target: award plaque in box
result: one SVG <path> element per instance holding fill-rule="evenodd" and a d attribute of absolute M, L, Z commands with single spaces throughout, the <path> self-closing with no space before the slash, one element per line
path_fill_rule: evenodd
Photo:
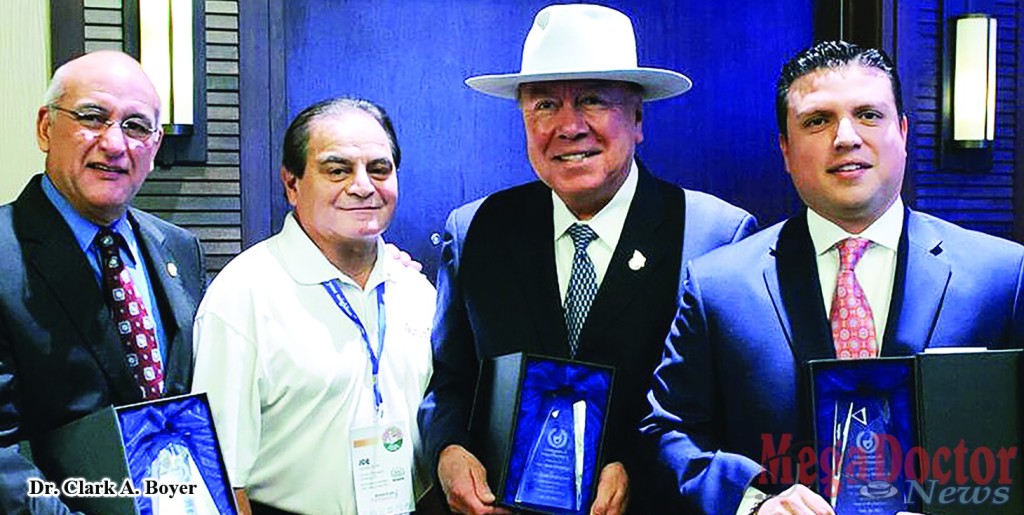
<path fill-rule="evenodd" d="M 90 513 L 137 515 L 213 515 L 237 513 L 233 490 L 230 485 L 205 394 L 192 394 L 101 410 L 64 426 L 32 442 L 32 457 L 49 478 L 81 478 L 86 482 L 113 481 L 119 488 L 117 495 L 102 497 L 67 497 L 63 499 L 71 508 Z M 134 485 L 137 496 L 119 487 Z"/>
<path fill-rule="evenodd" d="M 513 508 L 551 514 L 578 514 L 587 512 L 592 501 L 599 469 L 603 430 L 611 396 L 613 373 L 612 367 L 518 353 L 499 357 L 483 363 L 471 425 L 473 450 L 488 470 L 488 481 L 500 504 Z"/>
<path fill-rule="evenodd" d="M 912 357 L 859 360 L 823 360 L 810 362 L 813 412 L 819 464 L 820 494 L 832 503 L 837 514 L 888 514 L 903 510 L 937 515 L 1024 514 L 1024 481 L 1019 454 L 1022 427 L 1021 414 L 1020 350 L 977 351 L 954 348 L 939 348 Z"/>
<path fill-rule="evenodd" d="M 1024 512 L 1024 472 L 1020 450 L 1022 432 L 1020 366 L 1021 350 L 996 350 L 964 353 L 947 351 L 942 353 L 928 352 L 917 356 L 918 408 L 921 453 L 929 463 L 927 475 L 910 483 L 910 500 L 919 505 L 914 511 L 931 515 L 1019 515 Z"/>
<path fill-rule="evenodd" d="M 833 506 L 837 515 L 887 515 L 906 510 L 907 486 L 901 451 L 916 446 L 915 369 L 913 358 L 881 358 L 861 360 L 828 360 L 811 362 L 815 439 L 818 444 L 820 494 Z"/>

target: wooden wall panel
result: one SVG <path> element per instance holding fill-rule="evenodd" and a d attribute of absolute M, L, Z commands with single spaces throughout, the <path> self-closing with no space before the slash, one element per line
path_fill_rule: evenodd
<path fill-rule="evenodd" d="M 941 106 L 942 102 L 943 31 L 949 30 L 948 19 L 960 10 L 949 0 L 903 0 L 900 7 L 902 16 L 899 25 L 903 31 L 898 37 L 898 59 L 905 89 L 904 99 L 910 120 L 910 184 L 914 207 L 965 227 L 1008 238 L 1013 238 L 1017 111 L 1019 104 L 1017 56 L 1021 50 L 1021 37 L 1017 26 L 1020 7 L 1020 0 L 995 0 L 989 7 L 998 20 L 997 90 L 996 139 L 993 151 L 993 165 L 991 169 L 968 165 L 966 170 L 955 170 L 943 163 Z"/>

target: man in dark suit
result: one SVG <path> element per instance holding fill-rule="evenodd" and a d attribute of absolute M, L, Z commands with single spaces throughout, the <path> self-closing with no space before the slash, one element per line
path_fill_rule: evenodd
<path fill-rule="evenodd" d="M 755 222 L 747 213 L 709 195 L 686 191 L 655 178 L 633 158 L 641 138 L 642 102 L 678 95 L 690 87 L 689 79 L 673 71 L 637 67 L 631 20 L 613 9 L 589 5 L 555 5 L 541 10 L 526 41 L 521 73 L 467 79 L 470 87 L 495 96 L 517 99 L 523 114 L 529 158 L 540 181 L 505 190 L 454 211 L 448 219 L 438 282 L 438 317 L 434 330 L 434 374 L 419 416 L 421 431 L 451 508 L 462 513 L 499 513 L 482 468 L 466 433 L 481 360 L 521 351 L 616 366 L 611 405 L 604 443 L 606 465 L 601 469 L 593 512 L 620 513 L 626 508 L 631 478 L 640 473 L 633 463 L 636 425 L 643 415 L 643 396 L 660 355 L 661 343 L 676 307 L 682 263 L 713 248 L 740 239 L 752 230 Z M 585 299 L 572 284 L 587 284 L 596 295 Z"/>
<path fill-rule="evenodd" d="M 0 278 L 0 439 L 0 513 L 68 513 L 58 497 L 26 497 L 26 480 L 41 477 L 59 484 L 62 479 L 20 456 L 19 444 L 109 405 L 121 405 L 190 391 L 193 317 L 206 284 L 201 246 L 193 234 L 128 206 L 151 170 L 162 136 L 159 121 L 160 99 L 136 60 L 118 52 L 101 51 L 86 55 L 59 67 L 36 120 L 39 148 L 46 153 L 46 173 L 33 177 L 16 201 L 0 208 Z M 124 313 L 115 314 L 118 302 L 130 302 Z M 142 351 L 125 345 L 127 334 Z M 116 277 L 103 271 L 116 264 Z"/>
<path fill-rule="evenodd" d="M 778 497 L 766 497 L 784 474 L 762 476 L 762 456 L 778 453 L 787 434 L 792 442 L 811 441 L 801 420 L 808 415 L 805 365 L 811 359 L 913 355 L 930 348 L 962 346 L 1019 347 L 1024 335 L 1023 248 L 1015 243 L 967 230 L 904 207 L 900 199 L 906 156 L 907 119 L 903 114 L 898 73 L 884 53 L 841 42 L 822 42 L 804 51 L 784 66 L 778 86 L 777 108 L 781 147 L 788 172 L 808 209 L 733 246 L 694 259 L 689 265 L 683 298 L 649 397 L 654 411 L 645 421 L 645 442 L 652 445 L 657 478 L 667 481 L 666 505 L 686 513 L 832 513 L 829 503 L 802 485 L 792 486 Z"/>

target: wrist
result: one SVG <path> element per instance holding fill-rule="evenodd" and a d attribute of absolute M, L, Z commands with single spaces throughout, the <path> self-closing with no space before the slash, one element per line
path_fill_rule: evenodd
<path fill-rule="evenodd" d="M 756 515 L 760 510 L 763 505 L 768 501 L 777 496 L 773 494 L 764 494 L 764 497 L 757 501 L 753 506 L 747 515 Z"/>

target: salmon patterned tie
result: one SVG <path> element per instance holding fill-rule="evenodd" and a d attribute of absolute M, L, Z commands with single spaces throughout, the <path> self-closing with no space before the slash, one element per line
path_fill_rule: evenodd
<path fill-rule="evenodd" d="M 840 257 L 840 265 L 830 313 L 831 326 L 836 353 L 838 359 L 873 358 L 878 356 L 877 340 L 872 312 L 865 295 L 854 273 L 855 266 L 871 243 L 869 240 L 861 238 L 847 238 L 836 244 Z"/>
<path fill-rule="evenodd" d="M 120 340 L 123 344 L 127 362 L 146 399 L 159 399 L 163 392 L 164 375 L 162 369 L 162 359 L 155 335 L 155 324 L 146 307 L 137 293 L 129 272 L 125 267 L 120 255 L 119 248 L 126 246 L 122 236 L 108 228 L 102 228 L 93 241 L 99 251 L 105 298 L 112 315 Z"/>

